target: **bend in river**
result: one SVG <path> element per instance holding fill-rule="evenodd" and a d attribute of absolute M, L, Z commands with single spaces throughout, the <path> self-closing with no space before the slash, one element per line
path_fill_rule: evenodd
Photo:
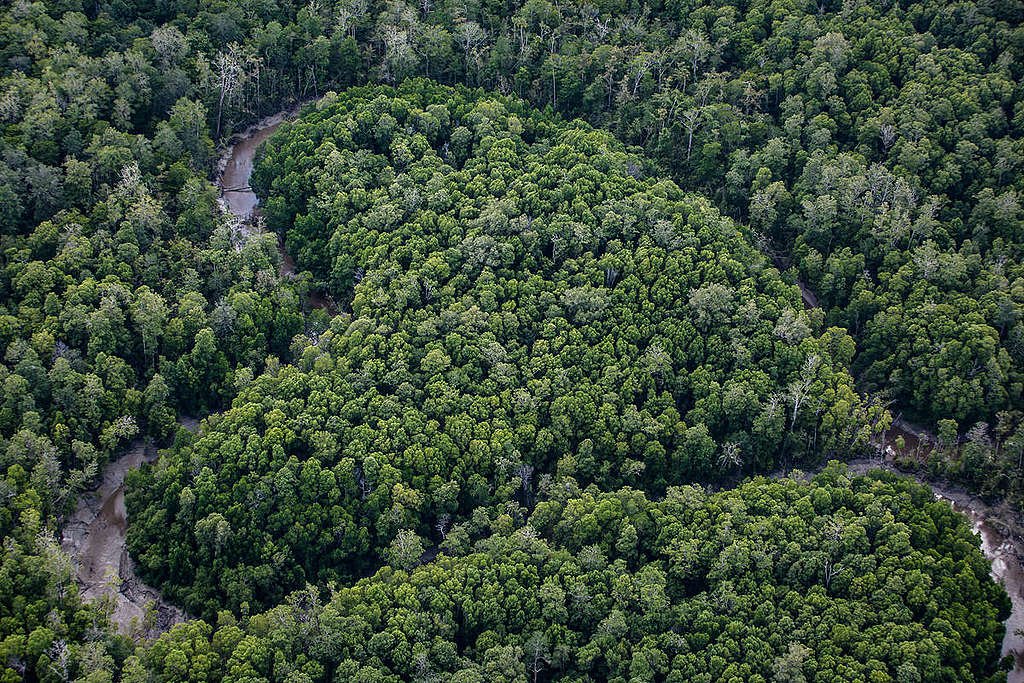
<path fill-rule="evenodd" d="M 998 530 L 989 520 L 989 516 L 983 513 L 976 507 L 965 505 L 958 499 L 948 499 L 954 509 L 970 518 L 973 531 L 981 538 L 981 547 L 984 555 L 992 561 L 992 575 L 995 580 L 1003 585 L 1011 599 L 1012 611 L 1005 623 L 1006 630 L 1001 651 L 1002 656 L 1012 655 L 1014 662 L 1014 669 L 1008 674 L 1007 683 L 1024 683 L 1024 636 L 1020 635 L 1024 627 L 1024 568 L 1021 563 L 1022 551 L 1020 544 L 1012 535 Z M 946 499 L 940 492 L 936 492 L 937 498 Z"/>
<path fill-rule="evenodd" d="M 267 139 L 284 123 L 297 115 L 298 107 L 277 113 L 258 122 L 241 134 L 236 142 L 227 148 L 219 163 L 216 184 L 221 193 L 220 201 L 223 208 L 238 219 L 244 233 L 253 235 L 263 230 L 257 209 L 260 200 L 250 186 L 255 157 L 260 145 Z M 337 306 L 329 296 L 323 293 L 311 291 L 304 295 L 304 304 L 308 309 L 321 308 L 333 315 L 337 313 Z M 297 274 L 294 259 L 285 249 L 282 237 L 278 237 L 277 246 L 281 261 L 280 274 L 285 277 L 291 277 Z"/>
<path fill-rule="evenodd" d="M 1015 666 L 1008 676 L 1008 683 L 1024 683 L 1024 637 L 1017 632 L 1024 627 L 1024 546 L 1012 531 L 1004 531 L 1006 524 L 992 524 L 1001 517 L 977 497 L 936 484 L 917 475 L 899 471 L 886 460 L 865 459 L 848 462 L 851 472 L 863 474 L 872 469 L 884 469 L 915 478 L 918 482 L 931 488 L 937 498 L 948 500 L 956 510 L 969 518 L 973 529 L 981 538 L 981 548 L 986 558 L 992 562 L 992 577 L 1004 586 L 1012 602 L 1012 612 L 1006 623 L 1006 631 L 1002 648 L 1002 656 L 1013 655 Z M 298 110 L 290 110 L 265 119 L 250 128 L 222 159 L 218 184 L 223 194 L 222 202 L 235 216 L 258 230 L 258 221 L 254 221 L 258 198 L 249 186 L 255 155 L 260 144 L 274 133 L 282 123 L 295 115 Z M 921 431 L 898 419 L 890 432 L 891 437 L 902 436 L 908 446 L 917 447 L 921 438 Z M 815 309 L 819 304 L 815 293 L 802 282 L 797 281 L 804 305 Z M 294 263 L 279 240 L 279 248 L 284 266 L 283 274 L 294 273 Z M 320 305 L 331 310 L 329 301 L 310 296 L 309 304 L 314 307 Z"/>
<path fill-rule="evenodd" d="M 1007 678 L 1007 683 L 1024 683 L 1024 543 L 1016 529 L 1016 515 L 1011 511 L 1004 512 L 993 509 L 976 496 L 929 481 L 918 474 L 905 472 L 894 467 L 888 458 L 898 455 L 894 444 L 898 436 L 904 443 L 900 453 L 918 458 L 926 457 L 935 438 L 926 430 L 897 416 L 892 426 L 877 445 L 885 459 L 864 459 L 851 461 L 847 463 L 853 473 L 864 474 L 873 469 L 883 469 L 914 478 L 919 483 L 930 487 L 936 497 L 949 502 L 956 511 L 969 518 L 974 533 L 980 537 L 982 554 L 992 563 L 991 576 L 1003 585 L 1012 603 L 1012 611 L 1005 623 L 1005 632 L 1001 653 L 1003 657 L 1013 656 L 1014 665 Z M 819 308 L 818 296 L 799 278 L 796 282 L 806 309 Z M 781 271 L 784 265 L 777 257 L 774 261 Z"/>
<path fill-rule="evenodd" d="M 243 221 L 250 221 L 260 200 L 249 186 L 256 153 L 260 145 L 278 129 L 281 124 L 295 115 L 298 110 L 288 110 L 264 119 L 254 125 L 241 134 L 236 142 L 228 147 L 218 166 L 217 184 L 222 194 L 222 203 L 230 212 Z"/>
<path fill-rule="evenodd" d="M 127 471 L 155 458 L 155 453 L 138 440 L 127 453 L 104 468 L 101 486 L 95 494 L 83 497 L 64 531 L 64 547 L 76 561 L 76 574 L 87 600 L 110 594 L 115 601 L 113 620 L 122 632 L 130 632 L 136 619 L 140 625 L 151 601 L 157 605 L 157 629 L 162 630 L 186 618 L 182 611 L 163 602 L 157 591 L 145 585 L 135 577 L 125 546 L 124 476 Z M 1024 683 L 1024 637 L 1018 633 L 1024 626 L 1024 546 L 1006 523 L 1006 518 L 976 497 L 896 469 L 887 459 L 860 459 L 847 463 L 854 474 L 863 474 L 874 469 L 888 470 L 913 478 L 932 489 L 937 498 L 949 501 L 955 510 L 967 516 L 980 540 L 982 552 L 992 563 L 992 576 L 1006 588 L 1012 602 L 1012 612 L 1007 620 L 1002 655 L 1013 655 L 1015 666 L 1008 676 L 1008 683 Z M 217 184 L 222 192 L 222 205 L 252 231 L 260 230 L 255 214 L 259 200 L 249 186 L 256 150 L 284 121 L 296 114 L 295 109 L 265 119 L 248 130 L 226 153 L 220 163 Z M 283 275 L 294 275 L 294 263 L 279 241 Z M 897 423 L 893 432 L 917 443 L 918 433 Z M 799 283 L 804 304 L 810 307 L 818 306 L 814 293 Z M 332 307 L 328 300 L 311 296 L 308 303 L 313 306 Z"/>
<path fill-rule="evenodd" d="M 76 580 L 81 588 L 81 597 L 88 602 L 103 599 L 112 601 L 111 621 L 122 634 L 144 636 L 155 635 L 186 619 L 184 611 L 164 601 L 158 591 L 142 582 L 135 574 L 133 562 L 126 548 L 127 519 L 124 496 L 124 480 L 127 472 L 156 459 L 156 450 L 141 439 L 136 439 L 124 454 L 104 467 L 99 487 L 95 492 L 80 496 L 76 509 L 63 528 L 62 548 L 72 558 Z"/>
<path fill-rule="evenodd" d="M 962 490 L 926 479 L 919 474 L 900 470 L 887 458 L 862 458 L 845 462 L 854 475 L 864 475 L 873 470 L 884 470 L 910 478 L 931 489 L 936 498 L 947 502 L 958 512 L 967 517 L 975 534 L 979 537 L 982 552 L 991 563 L 991 577 L 1004 587 L 1012 603 L 1011 613 L 1005 623 L 1006 632 L 1003 639 L 1001 655 L 1013 657 L 1014 667 L 1008 674 L 1007 683 L 1024 683 L 1024 563 L 1024 545 L 1013 527 L 1012 514 L 990 506 L 979 498 Z M 899 428 L 889 433 L 896 434 L 913 433 L 910 429 Z M 787 472 L 777 471 L 771 477 L 791 476 Z M 887 446 L 888 456 L 896 452 Z M 803 471 L 804 476 L 809 476 L 811 471 Z"/>

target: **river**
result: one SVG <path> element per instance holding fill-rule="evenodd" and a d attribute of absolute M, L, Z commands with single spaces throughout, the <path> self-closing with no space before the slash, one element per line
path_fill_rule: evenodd
<path fill-rule="evenodd" d="M 62 548 L 72 558 L 76 579 L 81 589 L 81 597 L 88 602 L 107 598 L 112 604 L 111 621 L 120 633 L 137 637 L 151 637 L 186 619 L 184 611 L 164 601 L 158 591 L 142 582 L 134 573 L 134 564 L 126 548 L 127 519 L 124 496 L 124 480 L 127 472 L 157 458 L 156 449 L 137 438 L 124 454 L 104 467 L 97 491 L 80 496 L 75 510 L 64 526 L 62 534 Z"/>
<path fill-rule="evenodd" d="M 221 193 L 220 202 L 223 209 L 237 218 L 240 230 L 246 235 L 262 233 L 264 229 L 258 210 L 259 198 L 249 185 L 256 155 L 261 144 L 272 135 L 284 123 L 298 115 L 298 107 L 263 119 L 238 136 L 237 140 L 226 149 L 218 165 L 216 184 Z M 309 290 L 303 296 L 303 303 L 306 310 L 323 309 L 331 315 L 337 314 L 338 308 L 333 299 L 324 292 Z M 285 249 L 283 238 L 279 235 L 277 239 L 277 247 L 280 258 L 280 275 L 284 277 L 296 277 L 295 259 Z"/>
<path fill-rule="evenodd" d="M 1000 655 L 1014 657 L 1014 666 L 1007 676 L 1007 683 L 1024 683 L 1024 635 L 1019 631 L 1024 630 L 1024 545 L 1021 541 L 1013 511 L 991 506 L 965 490 L 927 479 L 917 473 L 903 471 L 896 467 L 891 458 L 896 453 L 892 447 L 883 444 L 882 457 L 855 459 L 846 463 L 853 475 L 863 475 L 873 470 L 884 470 L 910 478 L 931 489 L 936 498 L 949 503 L 953 509 L 967 517 L 974 532 L 978 537 L 981 551 L 991 563 L 991 577 L 1005 588 L 1012 604 L 1011 613 L 1004 624 L 1006 629 Z M 888 434 L 893 438 L 906 435 L 903 429 L 893 429 Z M 790 475 L 777 470 L 771 476 L 777 478 Z M 810 475 L 805 470 L 804 478 Z M 906 433 L 915 434 L 909 429 Z"/>
<path fill-rule="evenodd" d="M 221 199 L 224 206 L 244 223 L 252 223 L 259 200 L 249 185 L 256 153 L 260 145 L 274 133 L 283 123 L 296 115 L 297 110 L 289 110 L 261 120 L 242 133 L 234 143 L 227 148 L 218 165 L 217 185 L 221 193 Z"/>
<path fill-rule="evenodd" d="M 124 498 L 124 482 L 127 471 L 157 460 L 156 448 L 137 438 L 120 457 L 104 466 L 97 490 L 80 496 L 75 512 L 69 517 L 62 530 L 62 548 L 72 558 L 76 580 L 81 588 L 81 596 L 85 601 L 109 600 L 112 606 L 111 621 L 120 633 L 137 637 L 151 637 L 188 618 L 181 609 L 163 600 L 161 594 L 138 578 L 126 546 L 127 517 Z M 258 198 L 249 186 L 255 155 L 259 146 L 286 120 L 296 114 L 294 109 L 265 119 L 249 129 L 227 149 L 218 166 L 217 186 L 222 190 L 221 206 L 238 218 L 238 227 L 246 236 L 263 231 L 257 210 Z M 322 294 L 306 293 L 303 304 L 311 308 L 319 307 L 335 313 L 334 302 Z M 278 239 L 282 277 L 295 277 L 294 261 Z M 198 430 L 198 421 L 184 416 L 179 422 L 192 431 Z"/>
<path fill-rule="evenodd" d="M 113 621 L 121 632 L 146 636 L 147 629 L 142 626 L 148 607 L 155 607 L 155 623 L 148 627 L 148 632 L 159 632 L 186 618 L 181 610 L 163 601 L 157 591 L 141 582 L 136 576 L 125 546 L 126 518 L 124 503 L 124 478 L 127 471 L 155 459 L 155 450 L 138 440 L 122 456 L 104 468 L 100 487 L 94 494 L 82 496 L 77 509 L 64 528 L 63 547 L 75 560 L 76 574 L 86 601 L 109 595 L 114 600 Z M 862 474 L 872 469 L 884 469 L 912 477 L 931 488 L 937 498 L 945 500 L 970 520 L 984 554 L 992 563 L 992 577 L 1006 588 L 1013 606 L 1007 622 L 1002 654 L 1015 656 L 1015 667 L 1008 677 L 1008 683 L 1024 683 L 1024 637 L 1017 632 L 1024 628 L 1024 547 L 1006 521 L 1011 515 L 992 508 L 974 496 L 899 470 L 886 458 L 856 460 L 849 463 L 852 472 Z M 244 231 L 252 235 L 262 230 L 257 210 L 259 199 L 248 185 L 258 147 L 297 111 L 291 110 L 265 119 L 250 128 L 227 150 L 219 165 L 217 183 L 222 193 L 222 206 L 236 217 Z M 279 239 L 278 246 L 281 257 L 281 276 L 291 277 L 295 274 L 294 262 Z M 323 295 L 309 294 L 305 305 L 337 312 L 332 300 Z M 898 434 L 917 445 L 920 435 L 919 431 L 897 425 L 890 435 Z M 804 304 L 809 307 L 817 307 L 817 298 L 803 283 L 798 283 Z M 189 429 L 196 429 L 195 420 L 182 420 Z M 894 453 L 891 446 L 883 444 L 883 452 Z"/>
<path fill-rule="evenodd" d="M 1021 565 L 1021 547 L 1011 534 L 1000 530 L 993 526 L 988 515 L 981 512 L 976 505 L 964 504 L 956 499 L 948 499 L 940 493 L 936 493 L 937 497 L 949 500 L 954 509 L 966 515 L 970 519 L 974 532 L 981 538 L 981 548 L 986 557 L 992 561 L 992 576 L 998 582 L 1002 583 L 1012 602 L 1011 614 L 1005 623 L 1006 631 L 1002 647 L 1002 656 L 1012 655 L 1014 659 L 1014 668 L 1008 675 L 1008 683 L 1024 683 L 1024 636 L 1020 635 L 1024 627 L 1024 569 Z"/>
<path fill-rule="evenodd" d="M 1014 654 L 1015 667 L 1008 677 L 1008 683 L 1024 683 L 1024 637 L 1016 632 L 1024 627 L 1024 572 L 1021 561 L 1024 556 L 1024 547 L 1004 523 L 1000 523 L 1001 516 L 977 497 L 899 471 L 887 460 L 860 460 L 849 463 L 853 471 L 862 474 L 873 468 L 885 469 L 914 477 L 918 482 L 930 487 L 938 498 L 949 501 L 957 511 L 966 515 L 979 538 L 982 551 L 992 563 L 992 577 L 1004 586 L 1012 602 L 1012 612 L 1006 623 L 1006 633 L 1002 648 L 1002 655 Z M 257 211 L 259 200 L 249 185 L 255 155 L 260 144 L 276 131 L 282 123 L 296 114 L 294 109 L 265 119 L 249 129 L 222 159 L 218 181 L 224 205 L 244 223 L 256 230 L 261 229 Z M 921 447 L 922 431 L 898 419 L 888 434 L 894 440 L 897 435 L 904 439 L 904 452 Z M 815 293 L 801 281 L 797 281 L 803 303 L 808 308 L 817 308 L 819 304 Z M 284 266 L 281 274 L 294 273 L 294 263 L 279 239 L 279 248 Z M 320 305 L 333 312 L 333 301 L 323 298 L 316 302 L 311 296 L 309 306 Z M 883 444 L 883 453 L 887 448 L 893 455 L 892 446 Z"/>

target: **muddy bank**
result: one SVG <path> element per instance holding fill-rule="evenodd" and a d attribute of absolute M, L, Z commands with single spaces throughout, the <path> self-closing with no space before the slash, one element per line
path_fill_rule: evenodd
<path fill-rule="evenodd" d="M 998 517 L 994 518 L 982 512 L 974 505 L 966 506 L 955 500 L 947 499 L 957 511 L 964 514 L 970 519 L 973 531 L 980 537 L 982 551 L 992 563 L 991 574 L 996 581 L 1003 584 L 1012 602 L 1012 613 L 1005 623 L 1006 631 L 1001 652 L 1004 657 L 1010 654 L 1014 659 L 1014 668 L 1007 676 L 1008 683 L 1024 683 L 1024 638 L 1016 632 L 1024 628 L 1024 570 L 1021 563 L 1022 556 L 1020 547 L 1014 536 L 996 527 Z M 936 496 L 945 500 L 946 497 L 937 492 Z"/>
<path fill-rule="evenodd" d="M 220 200 L 223 207 L 244 222 L 252 220 L 259 199 L 249 186 L 255 157 L 258 147 L 278 129 L 281 124 L 297 115 L 299 106 L 263 119 L 235 137 L 235 142 L 227 147 L 218 164 L 217 171 L 217 185 L 222 194 Z"/>
<path fill-rule="evenodd" d="M 166 630 L 187 617 L 180 609 L 164 601 L 158 591 L 142 582 L 136 575 L 126 547 L 127 518 L 124 497 L 124 479 L 128 471 L 156 459 L 156 449 L 139 439 L 120 457 L 103 468 L 101 481 L 97 491 L 81 495 L 76 509 L 63 528 L 62 548 L 72 559 L 76 578 L 86 602 L 109 598 L 113 605 L 111 621 L 121 633 L 138 637 L 150 637 Z"/>

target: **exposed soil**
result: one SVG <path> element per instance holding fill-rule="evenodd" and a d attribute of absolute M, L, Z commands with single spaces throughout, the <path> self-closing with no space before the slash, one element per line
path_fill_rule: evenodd
<path fill-rule="evenodd" d="M 873 469 L 884 469 L 912 477 L 920 483 L 930 487 L 937 498 L 948 501 L 954 509 L 968 517 L 974 531 L 979 537 L 982 552 L 992 564 L 991 576 L 1003 585 L 1012 602 L 1012 611 L 1005 623 L 1006 631 L 1002 646 L 1002 656 L 1013 655 L 1015 667 L 1008 674 L 1007 683 L 1024 683 L 1024 600 L 1024 537 L 1018 527 L 1016 512 L 1006 509 L 994 509 L 979 498 L 963 490 L 925 479 L 919 473 L 900 470 L 894 464 L 897 457 L 910 459 L 919 463 L 925 462 L 933 449 L 936 439 L 928 430 L 897 417 L 890 428 L 875 444 L 880 454 L 879 459 L 854 460 L 847 463 L 854 473 L 863 474 Z M 798 279 L 797 283 L 805 308 L 818 308 L 818 299 L 811 289 Z"/>
<path fill-rule="evenodd" d="M 64 526 L 62 547 L 72 558 L 76 577 L 86 601 L 109 599 L 113 605 L 111 620 L 120 633 L 137 637 L 151 637 L 186 619 L 186 615 L 180 609 L 164 601 L 158 591 L 145 584 L 135 575 L 133 563 L 126 549 L 127 518 L 124 499 L 124 479 L 128 471 L 156 458 L 156 450 L 139 438 L 122 456 L 105 467 L 98 490 L 81 496 L 75 511 Z"/>

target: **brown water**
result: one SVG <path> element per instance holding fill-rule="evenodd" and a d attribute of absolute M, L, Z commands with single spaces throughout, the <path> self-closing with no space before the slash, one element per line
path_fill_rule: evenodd
<path fill-rule="evenodd" d="M 240 140 L 230 147 L 221 162 L 222 169 L 218 179 L 218 184 L 222 194 L 222 201 L 233 214 L 243 221 L 250 221 L 259 202 L 258 198 L 249 186 L 256 153 L 261 143 L 271 136 L 285 120 L 284 115 L 280 114 L 261 122 L 245 133 Z"/>
<path fill-rule="evenodd" d="M 235 143 L 227 149 L 219 164 L 217 184 L 221 191 L 221 202 L 225 209 L 238 218 L 242 232 L 246 234 L 257 234 L 264 231 L 258 210 L 259 199 L 250 186 L 250 180 L 259 146 L 275 132 L 282 124 L 296 115 L 297 109 L 278 113 L 259 122 L 243 133 Z M 303 302 L 306 309 L 322 308 L 332 315 L 338 314 L 337 306 L 330 296 L 322 292 L 311 291 L 306 293 Z M 281 262 L 279 274 L 284 277 L 294 277 L 297 271 L 293 257 L 286 251 L 282 238 L 278 236 L 277 246 Z"/>
<path fill-rule="evenodd" d="M 926 480 L 916 473 L 908 473 L 897 468 L 890 459 L 895 450 L 887 446 L 888 456 L 856 459 L 845 463 L 854 475 L 864 475 L 873 470 L 884 470 L 909 477 L 931 489 L 936 498 L 947 502 L 958 512 L 967 517 L 975 534 L 979 537 L 981 552 L 991 563 L 991 577 L 1004 587 L 1012 603 L 1011 613 L 1005 622 L 1005 632 L 1000 656 L 1012 655 L 1015 663 L 1007 678 L 1007 683 L 1024 683 L 1024 637 L 1016 631 L 1024 629 L 1024 543 L 1006 520 L 1014 519 L 1012 512 L 991 507 L 979 498 L 963 491 Z M 913 427 L 897 429 L 902 436 L 918 436 Z M 776 478 L 791 476 L 786 471 L 776 471 L 769 476 Z M 803 470 L 803 478 L 809 478 L 813 471 Z"/>
<path fill-rule="evenodd" d="M 109 599 L 113 606 L 111 620 L 119 632 L 138 637 L 153 636 L 186 618 L 181 610 L 163 601 L 159 592 L 142 582 L 134 573 L 134 566 L 126 547 L 127 517 L 124 498 L 124 479 L 127 472 L 155 459 L 157 453 L 140 439 L 135 441 L 125 454 L 104 468 L 99 488 L 95 492 L 81 496 L 75 511 L 63 529 L 62 547 L 72 558 L 82 598 L 89 602 L 101 599 Z M 147 623 L 147 611 L 154 609 L 154 620 Z"/>
<path fill-rule="evenodd" d="M 1017 631 L 1024 629 L 1024 569 L 1021 565 L 1021 549 L 1019 544 L 1013 537 L 998 530 L 988 520 L 988 516 L 982 513 L 975 507 L 963 504 L 955 500 L 949 500 L 953 508 L 968 517 L 975 533 L 980 537 L 982 553 L 992 562 L 991 574 L 994 580 L 1003 585 L 1012 603 L 1012 611 L 1005 623 L 1006 630 L 1001 651 L 1002 656 L 1012 655 L 1014 659 L 1014 667 L 1007 677 L 1007 683 L 1024 683 L 1024 638 Z M 935 494 L 940 499 L 946 498 L 940 493 Z"/>

